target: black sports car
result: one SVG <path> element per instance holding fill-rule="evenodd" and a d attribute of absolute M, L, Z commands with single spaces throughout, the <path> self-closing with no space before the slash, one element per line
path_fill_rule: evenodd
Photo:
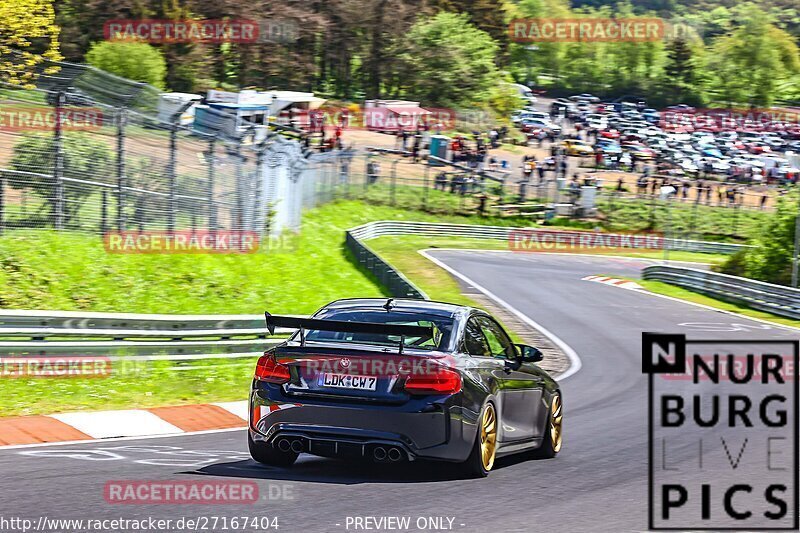
<path fill-rule="evenodd" d="M 535 364 L 543 359 L 539 349 L 513 343 L 500 324 L 482 310 L 451 304 L 420 300 L 386 299 L 352 299 L 334 301 L 307 319 L 266 314 L 267 328 L 273 334 L 275 327 L 299 329 L 287 341 L 271 349 L 258 359 L 250 397 L 249 451 L 254 460 L 269 465 L 290 466 L 302 452 L 321 456 L 367 458 L 380 462 L 426 459 L 460 462 L 470 474 L 487 476 L 497 456 L 526 451 L 538 457 L 555 457 L 562 445 L 562 398 L 557 382 Z"/>

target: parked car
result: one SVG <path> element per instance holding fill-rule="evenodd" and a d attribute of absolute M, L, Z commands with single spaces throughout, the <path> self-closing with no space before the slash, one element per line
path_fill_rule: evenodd
<path fill-rule="evenodd" d="M 574 156 L 582 156 L 594 154 L 593 148 L 589 144 L 582 140 L 576 139 L 565 139 L 562 143 L 562 145 L 565 149 L 567 155 Z"/>

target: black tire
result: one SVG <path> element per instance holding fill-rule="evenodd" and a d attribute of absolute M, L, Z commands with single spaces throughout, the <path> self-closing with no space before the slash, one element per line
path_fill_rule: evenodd
<path fill-rule="evenodd" d="M 561 448 L 561 434 L 562 432 L 561 421 L 559 421 L 559 427 L 558 446 L 553 442 L 553 433 L 552 429 L 554 412 L 553 411 L 553 405 L 559 405 L 558 412 L 559 419 L 563 417 L 563 404 L 561 400 L 560 392 L 555 392 L 551 401 L 551 408 L 548 413 L 547 424 L 545 431 L 545 435 L 541 446 L 532 452 L 533 459 L 550 459 L 556 457 Z"/>
<path fill-rule="evenodd" d="M 257 462 L 268 466 L 285 467 L 291 466 L 296 460 L 299 454 L 292 452 L 283 452 L 275 448 L 270 444 L 262 442 L 255 442 L 248 432 L 248 446 L 251 457 Z"/>
<path fill-rule="evenodd" d="M 462 465 L 463 472 L 470 477 L 479 478 L 487 477 L 494 462 L 494 456 L 491 463 L 487 469 L 482 456 L 481 435 L 481 428 L 488 409 L 491 409 L 495 416 L 495 447 L 496 445 L 496 428 L 499 427 L 499 418 L 493 403 L 487 402 L 484 406 L 478 418 L 476 435 L 471 452 L 468 458 Z"/>

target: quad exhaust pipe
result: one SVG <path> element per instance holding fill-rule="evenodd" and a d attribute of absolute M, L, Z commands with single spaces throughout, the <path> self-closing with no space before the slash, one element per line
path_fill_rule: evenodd
<path fill-rule="evenodd" d="M 305 446 L 303 440 L 298 438 L 293 439 L 287 438 L 280 438 L 276 443 L 276 447 L 282 452 L 287 452 L 301 453 L 305 450 Z"/>
<path fill-rule="evenodd" d="M 384 461 L 397 462 L 403 459 L 403 452 L 399 448 L 391 446 L 390 447 L 376 446 L 373 450 L 373 458 L 375 461 L 382 462 Z"/>
<path fill-rule="evenodd" d="M 378 446 L 374 448 L 373 453 L 373 458 L 377 461 L 382 461 L 386 460 L 388 454 L 387 453 L 386 449 L 380 446 Z"/>
<path fill-rule="evenodd" d="M 398 448 L 392 447 L 393 448 L 389 448 L 388 455 L 390 461 L 395 462 L 400 461 L 402 458 L 402 454 L 400 450 Z"/>
<path fill-rule="evenodd" d="M 384 445 L 378 445 L 371 448 L 371 455 L 373 460 L 377 462 L 386 462 L 395 463 L 408 458 L 400 446 Z M 295 453 L 297 454 L 305 452 L 311 446 L 312 442 L 300 437 L 295 437 L 289 436 L 287 437 L 280 437 L 274 442 L 274 446 L 281 452 L 286 453 Z M 369 457 L 369 447 L 365 453 Z"/>

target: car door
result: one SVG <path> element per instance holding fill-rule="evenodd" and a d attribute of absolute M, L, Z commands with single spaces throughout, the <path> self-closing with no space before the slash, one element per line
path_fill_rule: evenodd
<path fill-rule="evenodd" d="M 517 349 L 510 338 L 499 324 L 489 316 L 481 315 L 475 318 L 486 341 L 492 358 L 503 362 L 493 373 L 500 384 L 500 413 L 502 423 L 500 437 L 500 441 L 518 441 L 540 436 L 540 421 L 542 405 L 541 399 L 543 393 L 541 376 L 532 363 L 524 363 L 515 369 Z"/>

